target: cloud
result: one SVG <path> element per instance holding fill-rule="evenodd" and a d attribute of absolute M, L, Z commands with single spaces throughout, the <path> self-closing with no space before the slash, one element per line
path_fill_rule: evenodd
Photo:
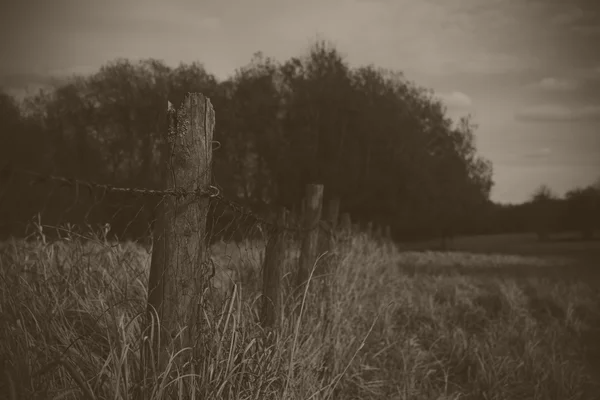
<path fill-rule="evenodd" d="M 519 111 L 515 115 L 515 119 L 520 122 L 538 123 L 541 122 L 570 122 L 581 121 L 600 120 L 600 105 L 592 105 L 575 108 L 571 108 L 560 105 L 552 105 L 549 104 L 530 107 Z"/>
<path fill-rule="evenodd" d="M 342 49 L 352 49 L 351 59 L 360 53 L 360 59 L 349 60 L 358 63 L 372 63 L 390 68 L 399 68 L 407 73 L 440 77 L 458 74 L 494 75 L 529 70 L 538 66 L 541 61 L 529 51 L 515 51 L 515 43 L 522 35 L 516 35 L 522 23 L 515 16 L 518 12 L 475 1 L 469 6 L 462 2 L 416 1 L 400 2 L 353 0 L 339 0 L 332 2 L 321 2 L 318 9 L 288 7 L 283 16 L 266 21 L 261 30 L 271 36 L 275 35 L 281 43 L 280 57 L 291 48 L 307 44 L 306 37 L 317 32 L 332 40 Z M 502 42 L 511 43 L 507 47 Z"/>
<path fill-rule="evenodd" d="M 528 158 L 546 158 L 550 156 L 552 152 L 551 148 L 545 147 L 544 147 L 530 153 L 527 153 L 523 155 L 523 157 Z"/>
<path fill-rule="evenodd" d="M 41 88 L 48 89 L 63 83 L 74 75 L 89 75 L 98 71 L 99 67 L 83 66 L 73 66 L 75 67 L 60 68 L 44 70 L 39 70 L 36 72 L 25 72 L 0 74 L 0 86 L 13 93 L 37 92 Z"/>
<path fill-rule="evenodd" d="M 536 85 L 542 89 L 550 91 L 569 91 L 577 89 L 579 86 L 578 82 L 574 80 L 548 77 L 541 80 L 541 81 Z"/>
<path fill-rule="evenodd" d="M 557 14 L 552 18 L 551 18 L 550 22 L 556 25 L 564 26 L 565 25 L 570 25 L 580 21 L 585 17 L 585 13 L 581 8 L 577 7 L 572 7 L 567 10 L 561 13 Z"/>
<path fill-rule="evenodd" d="M 490 75 L 525 71 L 534 68 L 540 64 L 540 60 L 535 56 L 515 55 L 498 52 L 491 52 L 483 50 L 482 51 L 469 53 L 470 52 L 458 53 L 447 56 L 447 60 L 440 65 L 438 74 L 460 73 L 477 74 L 492 74 Z"/>
<path fill-rule="evenodd" d="M 200 25 L 204 28 L 209 30 L 213 30 L 218 29 L 221 25 L 221 21 L 219 18 L 215 17 L 209 17 L 205 18 L 200 21 Z"/>
<path fill-rule="evenodd" d="M 575 32 L 588 36 L 600 35 L 600 25 L 583 25 L 581 26 L 576 26 L 572 28 Z"/>
<path fill-rule="evenodd" d="M 50 69 L 45 70 L 39 69 L 35 72 L 22 72 L 16 73 L 0 74 L 0 87 L 9 94 L 19 99 L 22 99 L 28 96 L 36 94 L 41 90 L 53 90 L 57 85 L 61 85 L 74 75 L 89 75 L 98 72 L 99 68 L 84 65 L 70 67 Z"/>
<path fill-rule="evenodd" d="M 89 75 L 98 72 L 99 68 L 97 67 L 85 65 L 80 65 L 64 68 L 60 68 L 48 70 L 46 73 L 48 75 L 58 77 L 69 77 L 73 75 Z"/>
<path fill-rule="evenodd" d="M 448 107 L 457 108 L 469 108 L 472 104 L 472 100 L 469 96 L 462 92 L 458 91 L 456 91 L 449 93 L 437 93 L 436 96 L 439 99 Z"/>
<path fill-rule="evenodd" d="M 27 97 L 32 96 L 38 94 L 40 90 L 50 90 L 53 88 L 49 85 L 36 83 L 32 83 L 19 87 L 13 87 L 5 88 L 4 90 L 6 93 L 20 101 Z"/>
<path fill-rule="evenodd" d="M 24 90 L 29 85 L 50 86 L 56 83 L 57 79 L 49 74 L 35 73 L 13 73 L 11 74 L 6 74 L 0 75 L 0 86 L 1 86 L 9 90 Z"/>

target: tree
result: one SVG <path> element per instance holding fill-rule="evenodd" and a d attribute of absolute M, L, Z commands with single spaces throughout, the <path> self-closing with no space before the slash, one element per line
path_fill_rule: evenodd
<path fill-rule="evenodd" d="M 556 214 L 554 205 L 556 197 L 550 188 L 544 184 L 537 188 L 532 195 L 530 204 L 531 204 L 530 220 L 534 229 L 540 240 L 547 240 L 550 232 L 551 231 L 556 220 Z"/>
<path fill-rule="evenodd" d="M 95 74 L 63 82 L 52 92 L 45 92 L 30 98 L 25 102 L 26 120 L 47 142 L 42 153 L 57 173 L 121 186 L 158 187 L 156 170 L 163 150 L 164 106 L 168 98 L 176 105 L 187 91 L 198 91 L 210 98 L 216 112 L 215 139 L 221 147 L 214 154 L 214 178 L 222 194 L 260 212 L 277 206 L 297 207 L 307 183 L 325 184 L 325 200 L 340 196 L 342 212 L 348 212 L 358 221 L 390 224 L 397 235 L 407 237 L 445 236 L 474 229 L 476 217 L 488 207 L 491 185 L 491 164 L 477 155 L 474 140 L 475 125 L 468 116 L 455 123 L 447 117 L 446 110 L 432 92 L 407 80 L 402 73 L 369 66 L 351 68 L 335 47 L 319 40 L 302 56 L 292 58 L 280 64 L 258 53 L 229 79 L 219 82 L 198 63 L 180 65 L 173 69 L 153 59 L 136 62 L 120 59 L 105 65 Z M 106 207 L 95 207 L 98 219 L 108 218 L 117 210 L 153 209 L 150 204 L 141 203 L 132 208 L 126 197 L 110 197 Z M 138 218 L 140 230 L 152 215 L 121 214 L 123 220 Z M 127 225 L 132 236 L 135 229 Z"/>
<path fill-rule="evenodd" d="M 594 234 L 594 230 L 599 228 L 598 224 L 600 211 L 600 191 L 592 185 L 585 188 L 578 188 L 568 192 L 565 197 L 567 204 L 567 216 L 569 225 L 580 232 L 582 239 L 588 240 L 593 238 Z"/>

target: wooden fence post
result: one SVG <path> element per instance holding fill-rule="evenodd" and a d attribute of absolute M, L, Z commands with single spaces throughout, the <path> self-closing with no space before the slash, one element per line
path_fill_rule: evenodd
<path fill-rule="evenodd" d="M 326 228 L 319 233 L 319 244 L 318 253 L 319 255 L 324 253 L 333 251 L 336 243 L 336 234 L 339 216 L 340 199 L 336 197 L 330 199 L 327 205 L 326 215 L 324 227 Z"/>
<path fill-rule="evenodd" d="M 302 213 L 303 206 L 295 204 L 292 208 L 287 223 L 292 229 L 300 229 L 302 221 L 303 214 Z M 295 232 L 289 235 L 294 241 L 298 241 L 298 236 Z"/>
<path fill-rule="evenodd" d="M 327 217 L 326 215 L 327 220 L 331 225 L 332 230 L 337 229 L 338 225 L 339 213 L 340 205 L 340 201 L 339 197 L 334 197 L 329 200 L 328 204 L 327 213 Z"/>
<path fill-rule="evenodd" d="M 301 296 L 304 285 L 308 279 L 311 271 L 317 258 L 317 251 L 319 228 L 319 223 L 321 218 L 322 208 L 323 185 L 319 184 L 310 184 L 306 186 L 306 197 L 304 202 L 304 207 L 302 240 L 299 261 L 299 268 L 297 276 L 297 288 Z"/>
<path fill-rule="evenodd" d="M 347 246 L 350 242 L 352 235 L 353 229 L 350 214 L 348 213 L 343 213 L 340 218 L 340 225 L 338 229 L 339 234 L 340 238 L 339 242 L 344 246 Z"/>
<path fill-rule="evenodd" d="M 324 358 L 322 379 L 326 382 L 330 380 L 332 375 L 335 362 L 335 340 L 332 334 L 333 325 L 334 299 L 335 272 L 336 262 L 332 257 L 328 257 L 324 262 L 324 267 L 325 276 L 322 282 L 322 294 L 324 302 L 323 325 L 323 341 L 329 345 Z M 333 252 L 337 243 L 337 222 L 339 217 L 340 199 L 336 197 L 330 199 L 328 203 L 326 219 L 329 232 L 325 232 L 325 237 L 323 243 L 326 245 L 329 252 Z"/>
<path fill-rule="evenodd" d="M 281 207 L 278 210 L 275 225 L 267 244 L 265 254 L 265 261 L 263 271 L 263 302 L 261 320 L 263 327 L 270 328 L 274 326 L 279 319 L 281 310 L 281 272 L 283 267 L 285 256 L 285 238 L 286 212 L 285 208 Z"/>
<path fill-rule="evenodd" d="M 161 340 L 153 343 L 155 356 L 159 366 L 164 364 L 160 359 L 165 356 L 167 347 L 185 326 L 181 339 L 183 348 L 189 346 L 194 347 L 193 338 L 196 338 L 199 298 L 208 283 L 209 272 L 204 264 L 206 243 L 204 239 L 209 201 L 209 190 L 211 179 L 212 151 L 213 132 L 215 121 L 214 109 L 209 99 L 199 93 L 188 93 L 177 111 L 169 101 L 167 115 L 168 127 L 166 145 L 168 159 L 164 160 L 163 181 L 167 189 L 181 188 L 188 192 L 195 191 L 199 193 L 183 197 L 166 196 L 157 210 L 157 218 L 154 228 L 154 238 L 148 286 L 148 311 L 159 318 L 160 328 L 156 319 L 152 324 L 155 339 L 160 336 Z"/>
<path fill-rule="evenodd" d="M 344 213 L 341 216 L 340 229 L 344 234 L 345 235 L 349 235 L 352 229 L 352 225 L 351 218 L 349 213 Z"/>

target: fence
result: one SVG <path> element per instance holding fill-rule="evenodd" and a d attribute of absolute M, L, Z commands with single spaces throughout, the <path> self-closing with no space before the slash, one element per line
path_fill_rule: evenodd
<path fill-rule="evenodd" d="M 161 354 L 176 339 L 185 347 L 198 348 L 203 328 L 197 319 L 208 300 L 216 302 L 223 297 L 215 288 L 216 267 L 208 255 L 211 245 L 235 237 L 264 238 L 262 264 L 260 320 L 265 330 L 276 330 L 287 312 L 299 319 L 308 282 L 319 276 L 319 288 L 323 301 L 324 341 L 331 326 L 331 298 L 329 277 L 334 274 L 336 246 L 343 246 L 350 234 L 358 229 L 347 213 L 339 215 L 341 200 L 335 196 L 330 199 L 323 214 L 324 185 L 307 184 L 302 215 L 295 215 L 282 207 L 274 207 L 270 215 L 261 215 L 225 197 L 212 181 L 212 159 L 215 113 L 209 99 L 200 94 L 189 93 L 178 110 L 168 103 L 166 145 L 168 157 L 161 172 L 163 189 L 145 189 L 121 187 L 29 171 L 6 165 L 0 176 L 0 206 L 3 212 L 25 208 L 24 215 L 37 211 L 38 222 L 36 234 L 42 239 L 78 235 L 78 229 L 70 221 L 82 221 L 89 229 L 100 228 L 100 240 L 109 243 L 109 236 L 117 240 L 129 237 L 140 237 L 140 232 L 147 231 L 145 237 L 152 245 L 147 303 L 148 329 L 155 333 L 146 349 L 146 364 L 160 364 L 167 361 Z M 295 278 L 287 279 L 289 287 L 285 286 L 283 265 L 289 248 L 294 241 L 299 241 L 299 256 Z M 366 234 L 382 242 L 390 242 L 390 228 L 366 225 Z M 283 304 L 286 290 L 294 297 L 293 307 L 286 309 Z M 13 193 L 28 193 L 29 205 Z M 327 362 L 334 363 L 333 344 Z M 2 215 L 4 221 L 11 221 L 10 214 Z M 46 211 L 50 220 L 40 218 Z M 331 364 L 323 374 L 331 373 Z M 148 358 L 157 353 L 159 358 Z"/>

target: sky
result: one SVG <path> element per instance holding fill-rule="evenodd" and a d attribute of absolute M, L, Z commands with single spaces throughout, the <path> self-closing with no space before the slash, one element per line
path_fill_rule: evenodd
<path fill-rule="evenodd" d="M 93 73 L 103 64 L 121 57 L 132 59 L 158 58 L 173 66 L 198 60 L 211 72 L 223 80 L 248 62 L 257 50 L 281 62 L 293 56 L 303 55 L 317 39 L 325 39 L 334 44 L 352 66 L 373 65 L 403 72 L 408 79 L 433 90 L 447 104 L 449 117 L 457 118 L 471 113 L 477 126 L 476 141 L 479 154 L 493 162 L 495 184 L 491 195 L 494 202 L 517 203 L 527 200 L 538 185 L 547 184 L 558 196 L 575 187 L 592 184 L 600 178 L 600 0 L 317 0 L 291 1 L 286 0 L 104 1 L 67 0 L 40 1 L 22 0 L 0 5 L 0 85 L 13 94 L 21 94 L 47 84 L 50 76 L 67 76 L 74 73 Z"/>

